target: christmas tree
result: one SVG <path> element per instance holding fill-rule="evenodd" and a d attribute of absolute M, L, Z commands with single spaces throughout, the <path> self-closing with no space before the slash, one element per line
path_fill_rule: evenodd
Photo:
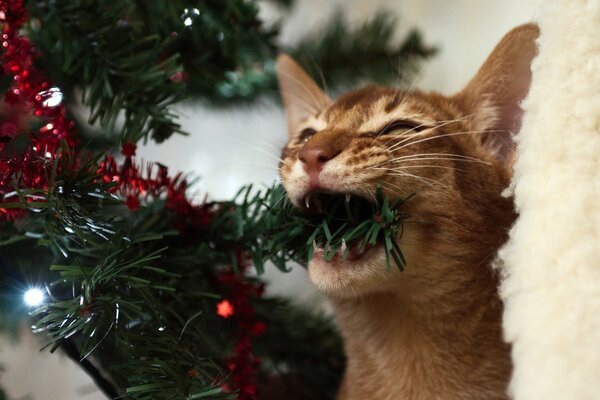
<path fill-rule="evenodd" d="M 383 13 L 360 26 L 351 28 L 342 15 L 292 48 L 280 48 L 277 44 L 277 27 L 265 27 L 258 17 L 257 3 L 242 0 L 186 1 L 147 1 L 117 0 L 108 4 L 95 0 L 43 1 L 1 0 L 0 25 L 3 31 L 1 89 L 5 94 L 0 110 L 0 325 L 6 329 L 29 317 L 34 331 L 46 336 L 50 351 L 60 349 L 82 365 L 106 396 L 142 399 L 252 398 L 283 382 L 291 382 L 311 398 L 333 397 L 344 362 L 339 339 L 329 321 L 278 298 L 265 298 L 262 279 L 248 272 L 270 261 L 284 271 L 289 260 L 307 261 L 313 239 L 325 244 L 332 255 L 347 240 L 385 238 L 391 263 L 403 267 L 402 254 L 393 241 L 405 216 L 384 198 L 371 210 L 376 219 L 357 222 L 351 204 L 339 205 L 340 212 L 322 221 L 295 214 L 278 186 L 259 193 L 245 187 L 233 201 L 193 203 L 186 193 L 189 185 L 185 174 L 171 174 L 159 161 L 143 165 L 135 158 L 136 144 L 148 140 L 161 142 L 182 131 L 172 106 L 192 98 L 225 107 L 275 92 L 274 59 L 281 50 L 290 53 L 315 74 L 323 73 L 326 80 L 344 86 L 360 77 L 382 82 L 402 76 L 409 78 L 417 65 L 433 53 L 414 30 L 398 45 L 392 41 L 397 21 Z M 22 291 L 33 306 L 28 315 L 12 300 Z M 84 118 L 72 110 L 84 106 Z"/>

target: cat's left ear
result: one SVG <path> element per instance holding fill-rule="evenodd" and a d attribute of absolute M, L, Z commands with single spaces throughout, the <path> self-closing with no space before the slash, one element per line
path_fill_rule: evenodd
<path fill-rule="evenodd" d="M 282 54 L 278 56 L 276 66 L 278 82 L 286 111 L 288 130 L 290 136 L 294 135 L 297 131 L 300 124 L 310 116 L 315 115 L 328 105 L 331 101 L 328 97 L 308 75 L 291 57 L 286 54 Z"/>
<path fill-rule="evenodd" d="M 523 111 L 520 106 L 521 101 L 525 98 L 529 90 L 531 79 L 531 63 L 537 54 L 537 47 L 536 40 L 539 35 L 539 28 L 534 24 L 526 24 L 515 28 L 505 35 L 488 57 L 476 75 L 461 92 L 454 96 L 460 107 L 473 116 L 474 130 L 487 132 L 477 134 L 482 140 L 482 144 L 492 150 L 500 159 L 505 160 L 509 158 L 514 146 L 512 135 L 520 130 Z"/>

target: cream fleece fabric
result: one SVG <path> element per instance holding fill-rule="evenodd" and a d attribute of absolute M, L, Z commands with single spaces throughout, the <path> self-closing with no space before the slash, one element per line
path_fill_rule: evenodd
<path fill-rule="evenodd" d="M 506 307 L 504 316 L 505 338 L 513 344 L 512 354 L 515 368 L 509 391 L 515 400 L 583 400 L 600 399 L 600 0 L 554 0 L 543 3 L 539 20 L 541 32 L 538 56 L 533 65 L 533 76 L 530 92 L 524 104 L 525 114 L 518 142 L 513 186 L 519 217 L 511 232 L 511 240 L 500 253 L 506 274 L 501 291 Z"/>

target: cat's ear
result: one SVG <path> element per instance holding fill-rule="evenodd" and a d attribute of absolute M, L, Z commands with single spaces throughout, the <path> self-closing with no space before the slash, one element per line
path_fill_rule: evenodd
<path fill-rule="evenodd" d="M 276 68 L 279 85 L 286 112 L 288 131 L 290 135 L 295 134 L 299 125 L 308 117 L 316 114 L 328 105 L 331 100 L 293 59 L 286 54 L 280 54 L 277 59 Z"/>
<path fill-rule="evenodd" d="M 505 35 L 488 57 L 476 75 L 461 92 L 454 96 L 460 104 L 473 118 L 475 130 L 488 132 L 483 134 L 478 134 L 483 144 L 493 150 L 500 158 L 505 160 L 510 157 L 514 144 L 512 134 L 520 130 L 523 111 L 519 105 L 528 93 L 531 80 L 531 63 L 537 54 L 537 47 L 536 40 L 539 35 L 539 28 L 534 24 L 526 24 L 515 28 Z"/>

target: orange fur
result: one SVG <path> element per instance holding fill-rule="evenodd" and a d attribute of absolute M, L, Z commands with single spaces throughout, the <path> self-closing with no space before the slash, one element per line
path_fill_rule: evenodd
<path fill-rule="evenodd" d="M 332 300 L 344 341 L 348 363 L 338 399 L 504 399 L 511 366 L 508 346 L 502 340 L 501 319 L 502 305 L 497 293 L 498 279 L 491 265 L 497 250 L 507 239 L 507 231 L 515 217 L 512 201 L 500 195 L 510 180 L 506 160 L 510 157 L 511 142 L 509 132 L 519 128 L 519 102 L 527 92 L 531 75 L 529 65 L 536 53 L 535 40 L 539 32 L 534 25 L 524 25 L 508 33 L 464 90 L 452 97 L 417 91 L 403 91 L 379 87 L 369 87 L 349 93 L 331 102 L 288 56 L 281 56 L 278 62 L 279 80 L 287 111 L 290 140 L 283 152 L 280 174 L 291 201 L 299 207 L 308 192 L 315 190 L 356 195 L 372 198 L 378 182 L 382 182 L 385 195 L 394 198 L 417 194 L 404 205 L 410 215 L 399 243 L 408 261 L 407 271 L 386 270 L 383 251 L 376 247 L 357 260 L 325 261 L 316 257 L 309 263 L 309 274 L 314 284 Z M 398 130 L 381 134 L 382 129 L 394 121 L 400 121 Z"/>

